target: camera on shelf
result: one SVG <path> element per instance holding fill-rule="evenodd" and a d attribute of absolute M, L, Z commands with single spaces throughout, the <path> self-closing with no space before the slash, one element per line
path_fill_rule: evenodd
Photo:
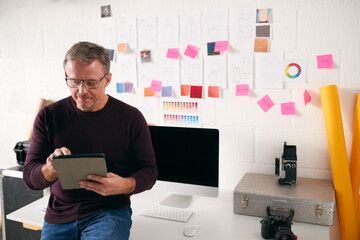
<path fill-rule="evenodd" d="M 290 209 L 290 213 L 288 217 L 286 217 L 282 215 L 273 215 L 271 214 L 271 210 L 269 206 L 267 206 L 267 217 L 261 220 L 261 234 L 264 239 L 274 238 L 274 240 L 297 240 L 297 236 L 291 231 L 292 220 L 294 216 L 295 212 L 294 210 Z"/>
<path fill-rule="evenodd" d="M 281 159 L 277 158 L 275 158 L 275 174 L 279 176 L 279 181 L 278 179 L 279 184 L 284 185 L 295 185 L 296 183 L 297 167 L 297 163 L 296 146 L 294 145 L 287 145 L 285 141 L 284 144 L 284 148 L 283 153 Z"/>

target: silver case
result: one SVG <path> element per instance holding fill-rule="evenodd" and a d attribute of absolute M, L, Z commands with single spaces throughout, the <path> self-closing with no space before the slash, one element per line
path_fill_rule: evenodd
<path fill-rule="evenodd" d="M 274 175 L 251 173 L 246 173 L 236 187 L 233 194 L 233 207 L 234 213 L 260 217 L 266 217 L 266 207 L 271 206 L 271 213 L 285 215 L 289 209 L 295 210 L 293 221 L 307 223 L 330 226 L 334 224 L 335 208 L 335 190 L 334 192 L 332 181 L 323 179 L 297 178 L 297 182 L 295 186 L 280 185 L 278 182 L 278 176 Z"/>

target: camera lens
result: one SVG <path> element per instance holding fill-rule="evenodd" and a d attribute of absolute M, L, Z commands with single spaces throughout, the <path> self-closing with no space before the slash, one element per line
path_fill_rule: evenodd
<path fill-rule="evenodd" d="M 290 229 L 286 228 L 279 228 L 277 232 L 275 233 L 274 240 L 295 240 L 295 236 Z"/>

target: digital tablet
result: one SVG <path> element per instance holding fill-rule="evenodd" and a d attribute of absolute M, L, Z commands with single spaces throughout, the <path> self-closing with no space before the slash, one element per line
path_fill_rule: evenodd
<path fill-rule="evenodd" d="M 86 177 L 87 175 L 92 174 L 105 177 L 107 176 L 107 172 L 105 156 L 102 152 L 98 154 L 80 154 L 64 155 L 54 156 L 52 160 L 54 167 L 56 171 L 62 188 L 65 189 L 80 189 L 79 180 L 85 180 L 92 181 Z"/>

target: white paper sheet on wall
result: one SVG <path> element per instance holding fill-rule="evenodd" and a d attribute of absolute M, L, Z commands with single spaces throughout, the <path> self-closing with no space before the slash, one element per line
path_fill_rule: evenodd
<path fill-rule="evenodd" d="M 283 51 L 274 51 L 269 53 L 258 53 L 256 56 L 257 61 L 256 72 L 256 88 L 261 89 L 261 88 L 272 89 L 283 89 L 283 79 L 284 81 L 283 72 Z"/>
<path fill-rule="evenodd" d="M 137 32 L 136 17 L 134 16 L 130 16 L 126 17 L 122 17 L 118 18 L 118 22 L 117 29 L 118 29 L 117 34 L 118 43 L 127 43 L 127 47 L 133 50 L 138 48 L 137 47 Z"/>
<path fill-rule="evenodd" d="M 107 17 L 105 18 L 100 18 L 98 22 L 98 43 L 102 46 L 107 49 L 111 49 L 115 50 L 117 45 L 116 38 L 116 28 L 115 19 L 111 17 Z"/>
<path fill-rule="evenodd" d="M 142 97 L 139 109 L 145 118 L 145 119 L 148 124 L 152 124 L 157 125 L 159 121 L 158 122 L 159 116 L 159 98 L 157 97 Z"/>
<path fill-rule="evenodd" d="M 162 49 L 173 48 L 178 48 L 179 46 L 179 18 L 178 14 L 167 14 L 165 15 L 159 15 L 158 18 L 158 48 L 164 48 Z"/>
<path fill-rule="evenodd" d="M 146 16 L 148 17 L 143 16 L 139 16 L 138 19 L 138 47 L 140 50 L 147 49 L 156 49 L 157 47 L 157 17 L 155 16 Z"/>
<path fill-rule="evenodd" d="M 202 86 L 203 84 L 202 57 L 198 57 L 202 55 L 201 54 L 197 54 L 200 55 L 194 59 L 193 59 L 186 57 L 181 58 L 181 84 L 185 85 L 189 85 Z"/>
<path fill-rule="evenodd" d="M 220 86 L 222 89 L 227 88 L 226 75 L 226 54 L 222 54 L 224 55 L 210 56 L 204 56 L 204 85 L 207 86 Z"/>
<path fill-rule="evenodd" d="M 284 77 L 284 82 L 285 80 L 287 85 L 291 84 L 294 87 L 300 87 L 304 88 L 305 87 L 306 79 L 307 67 L 307 63 L 305 60 L 295 59 L 287 59 L 285 60 L 284 61 L 283 69 Z"/>
<path fill-rule="evenodd" d="M 237 84 L 248 84 L 250 89 L 254 88 L 253 87 L 253 53 L 249 52 L 236 52 L 238 53 L 229 52 L 228 57 L 228 84 L 230 89 L 235 89 Z"/>
<path fill-rule="evenodd" d="M 253 45 L 255 36 L 255 28 L 256 10 L 256 6 L 250 7 L 251 6 L 247 7 L 235 8 L 230 10 L 230 36 L 231 44 L 235 46 L 244 45 Z"/>
<path fill-rule="evenodd" d="M 138 83 L 140 88 L 149 87 L 150 87 L 151 83 L 152 80 L 156 80 L 157 79 L 156 74 L 156 68 L 154 63 L 145 63 L 147 64 L 143 64 L 139 65 L 138 72 Z"/>
<path fill-rule="evenodd" d="M 150 87 L 152 79 L 153 80 L 157 80 L 157 55 L 155 51 L 151 51 L 151 62 L 142 63 L 141 61 L 140 52 L 137 56 L 138 77 L 138 87 L 141 88 Z"/>
<path fill-rule="evenodd" d="M 228 9 L 211 9 L 213 10 L 208 10 L 204 12 L 205 28 L 205 42 L 210 42 L 228 40 Z"/>
<path fill-rule="evenodd" d="M 160 61 L 159 59 L 158 66 L 158 79 L 162 81 L 162 85 L 165 86 L 171 86 L 174 88 L 178 88 L 180 85 L 180 71 L 179 60 L 177 59 L 171 59 L 164 57 L 162 57 Z"/>
<path fill-rule="evenodd" d="M 180 45 L 181 49 L 185 50 L 188 44 L 199 47 L 201 46 L 201 37 L 202 31 L 201 24 L 201 12 L 199 11 L 189 11 L 185 12 L 181 12 L 180 15 Z"/>
<path fill-rule="evenodd" d="M 134 84 L 133 87 L 136 88 L 137 86 L 137 79 L 136 60 L 136 56 L 134 55 L 121 55 L 119 54 L 117 60 L 118 58 L 119 76 L 119 82 L 130 82 Z"/>

